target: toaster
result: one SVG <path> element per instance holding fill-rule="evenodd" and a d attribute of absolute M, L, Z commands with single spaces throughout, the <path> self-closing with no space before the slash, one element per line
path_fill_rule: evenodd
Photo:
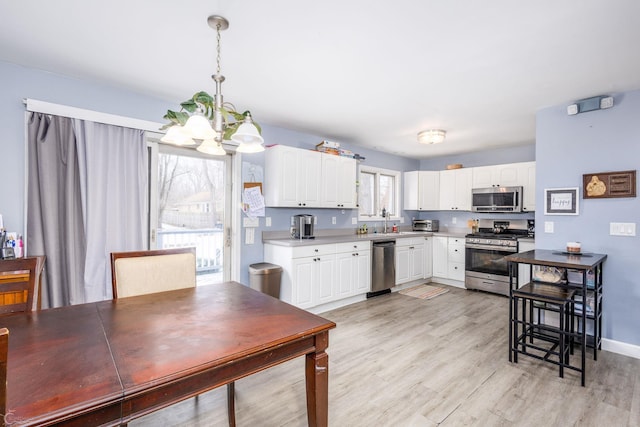
<path fill-rule="evenodd" d="M 416 219 L 412 221 L 413 232 L 415 231 L 438 232 L 439 228 L 439 221 L 437 220 L 420 219 Z"/>

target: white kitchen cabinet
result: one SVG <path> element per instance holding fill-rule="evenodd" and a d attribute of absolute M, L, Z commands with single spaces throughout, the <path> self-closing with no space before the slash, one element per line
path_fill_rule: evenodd
<path fill-rule="evenodd" d="M 448 278 L 453 280 L 465 282 L 465 238 L 460 238 L 448 237 Z"/>
<path fill-rule="evenodd" d="M 424 256 L 423 260 L 424 270 L 424 278 L 431 278 L 433 275 L 433 237 L 425 237 L 424 248 Z"/>
<path fill-rule="evenodd" d="M 445 170 L 439 172 L 440 185 L 439 206 L 440 210 L 452 210 L 471 211 L 472 168 L 461 168 L 461 169 Z"/>
<path fill-rule="evenodd" d="M 336 295 L 337 299 L 370 292 L 371 284 L 371 243 L 368 241 L 343 243 L 337 245 L 336 264 L 337 268 L 336 283 Z"/>
<path fill-rule="evenodd" d="M 440 171 L 412 171 L 404 173 L 404 183 L 403 204 L 404 210 L 418 210 L 431 211 L 440 209 L 440 201 L 439 197 L 440 189 Z"/>
<path fill-rule="evenodd" d="M 476 167 L 472 168 L 472 188 L 506 187 L 509 186 L 519 186 L 519 163 L 513 163 L 511 164 L 506 164 Z"/>
<path fill-rule="evenodd" d="M 424 265 L 425 241 L 423 237 L 416 237 L 412 238 L 402 238 L 396 239 L 395 253 L 396 281 L 396 285 L 424 278 Z"/>
<path fill-rule="evenodd" d="M 321 207 L 320 194 L 321 172 L 321 153 L 282 145 L 277 145 L 266 149 L 265 154 L 265 173 L 264 194 L 266 207 Z"/>
<path fill-rule="evenodd" d="M 458 282 L 464 282 L 465 278 L 465 238 L 451 237 L 433 236 L 433 276 L 438 278 L 449 279 Z"/>
<path fill-rule="evenodd" d="M 322 188 L 321 203 L 322 207 L 351 209 L 356 208 L 357 200 L 356 186 L 357 176 L 357 163 L 355 159 L 346 157 L 321 153 L 321 169 Z"/>
<path fill-rule="evenodd" d="M 519 164 L 518 175 L 518 185 L 523 187 L 523 211 L 532 212 L 536 210 L 536 162 L 524 162 Z"/>
<path fill-rule="evenodd" d="M 280 299 L 286 302 L 303 309 L 308 309 L 337 301 L 342 299 L 365 294 L 370 291 L 371 283 L 371 241 L 366 240 L 354 242 L 300 246 L 294 247 L 265 243 L 264 248 L 264 258 L 266 262 L 282 266 L 283 270 L 281 281 Z"/>
<path fill-rule="evenodd" d="M 530 269 L 531 265 L 527 264 L 518 264 L 518 288 L 526 284 L 531 281 Z M 531 241 L 526 241 L 518 240 L 518 252 L 526 252 L 535 249 L 535 242 Z"/>
<path fill-rule="evenodd" d="M 401 245 L 397 239 L 395 249 L 395 272 L 396 270 L 395 284 L 398 285 L 409 281 L 410 271 L 409 262 L 410 264 L 410 255 L 409 246 Z"/>
<path fill-rule="evenodd" d="M 439 236 L 435 236 L 432 238 L 433 248 L 433 277 L 441 277 L 445 278 L 448 277 L 448 237 Z"/>

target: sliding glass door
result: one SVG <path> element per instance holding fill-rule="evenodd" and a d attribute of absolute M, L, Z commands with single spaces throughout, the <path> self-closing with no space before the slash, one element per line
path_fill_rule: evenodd
<path fill-rule="evenodd" d="M 180 148 L 161 144 L 151 144 L 150 180 L 150 227 L 149 244 L 150 248 L 196 247 L 198 285 L 214 283 L 230 280 L 230 267 L 231 241 L 230 237 L 231 175 L 231 156 L 208 156 L 191 149 Z"/>

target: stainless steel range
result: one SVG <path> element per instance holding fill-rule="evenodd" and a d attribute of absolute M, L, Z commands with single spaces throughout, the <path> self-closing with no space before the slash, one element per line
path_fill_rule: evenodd
<path fill-rule="evenodd" d="M 466 235 L 465 252 L 465 284 L 467 289 L 475 289 L 509 296 L 509 284 L 508 263 L 504 258 L 508 255 L 518 252 L 518 238 L 529 236 L 528 220 L 502 220 L 480 219 L 478 232 Z"/>

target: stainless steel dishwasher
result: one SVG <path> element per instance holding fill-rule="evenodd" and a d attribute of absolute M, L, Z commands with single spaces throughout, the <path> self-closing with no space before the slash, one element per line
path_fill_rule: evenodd
<path fill-rule="evenodd" d="M 390 292 L 390 288 L 395 286 L 395 240 L 387 241 L 373 241 L 372 265 L 371 288 L 371 292 L 367 293 L 367 297 L 371 297 Z"/>

